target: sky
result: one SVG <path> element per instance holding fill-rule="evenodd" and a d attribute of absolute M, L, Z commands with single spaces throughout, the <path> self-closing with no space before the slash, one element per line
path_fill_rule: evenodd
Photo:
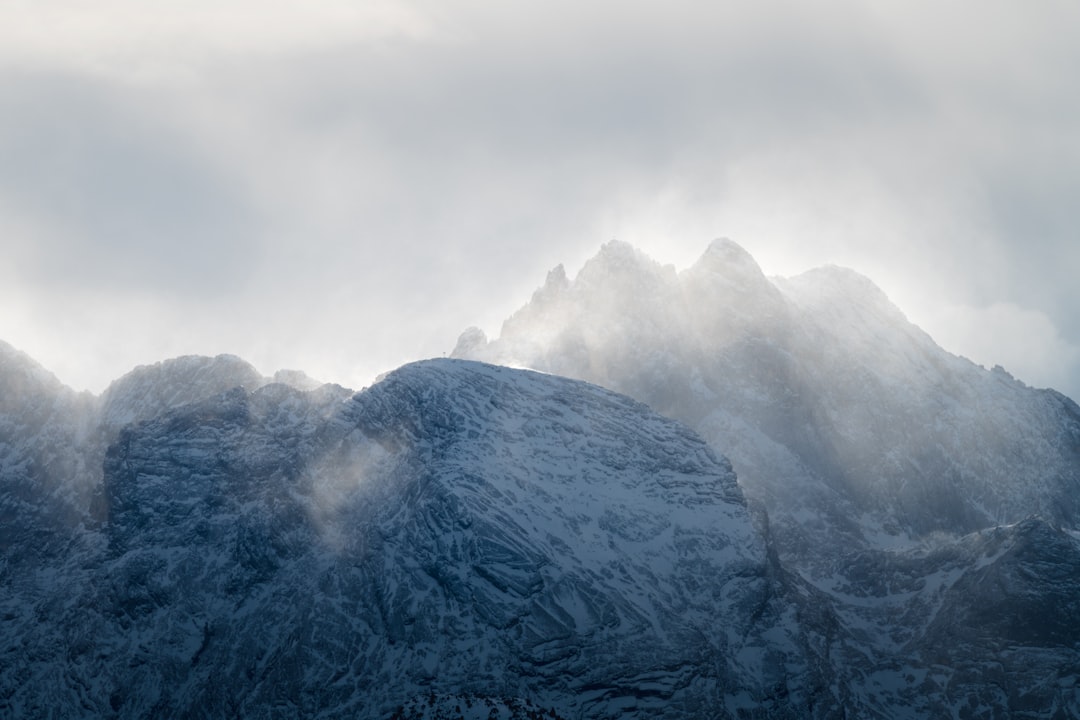
<path fill-rule="evenodd" d="M 1080 397 L 1080 201 L 1080 42 L 1080 4 L 1055 0 L 924 3 L 833 1 L 665 3 L 432 1 L 144 0 L 0 0 L 0 338 L 28 353 L 73 387 L 97 392 L 134 366 L 182 354 L 237 353 L 266 374 L 288 367 L 358 389 L 402 362 L 449 353 L 462 329 L 476 324 L 492 336 L 559 262 L 572 274 L 610 238 L 630 242 L 661 262 L 685 268 L 717 237 L 730 237 L 750 251 L 768 274 L 790 275 L 831 262 L 866 274 L 943 347 L 986 366 L 1001 364 L 1024 382 Z"/>

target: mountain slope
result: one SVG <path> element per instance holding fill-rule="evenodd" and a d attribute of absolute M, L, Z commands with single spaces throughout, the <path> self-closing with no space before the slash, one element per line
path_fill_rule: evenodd
<path fill-rule="evenodd" d="M 1080 413 L 1072 401 L 947 354 L 910 323 L 870 282 L 850 271 L 828 267 L 787 280 L 769 279 L 735 243 L 719 242 L 681 274 L 619 243 L 609 245 L 571 281 L 559 267 L 494 342 L 468 330 L 455 353 L 582 376 L 637 396 L 638 401 L 578 380 L 461 360 L 414 362 L 358 394 L 287 372 L 268 380 L 237 357 L 181 358 L 136 369 L 99 397 L 74 393 L 25 355 L 0 345 L 0 715 L 77 717 L 592 718 L 1080 718 L 1078 467 Z"/>
<path fill-rule="evenodd" d="M 476 328 L 464 332 L 453 355 L 565 374 L 601 384 L 640 399 L 667 416 L 682 419 L 731 459 L 744 493 L 769 519 L 769 534 L 783 566 L 793 574 L 803 631 L 817 638 L 845 708 L 859 717 L 1080 717 L 1080 639 L 1071 616 L 1080 596 L 1077 538 L 1080 516 L 1080 407 L 1055 391 L 1030 389 L 999 368 L 988 371 L 944 351 L 906 318 L 870 281 L 849 270 L 827 266 L 790 279 L 767 279 L 746 251 L 730 241 L 716 241 L 695 265 L 679 273 L 622 243 L 610 243 L 570 281 L 560 267 L 490 342 Z"/>
<path fill-rule="evenodd" d="M 679 274 L 623 244 L 611 242 L 570 281 L 556 270 L 528 304 L 506 321 L 499 337 L 489 342 L 477 330 L 466 331 L 453 355 L 579 377 L 634 396 L 666 415 L 683 420 L 732 460 L 747 496 L 767 508 L 783 554 L 808 569 L 815 563 L 805 549 L 908 545 L 937 533 L 964 534 L 1036 514 L 1073 528 L 1080 517 L 1080 407 L 1057 392 L 1030 389 L 999 370 L 990 372 L 945 352 L 903 316 L 871 282 L 847 269 L 822 268 L 791 279 L 770 281 L 742 248 L 727 240 L 714 242 L 698 262 Z"/>
<path fill-rule="evenodd" d="M 0 342 L 0 479 L 0 546 L 8 563 L 36 562 L 44 555 L 58 550 L 58 539 L 85 521 L 95 501 L 95 484 L 86 480 L 93 472 L 87 468 L 89 447 L 93 445 L 93 397 L 74 393 L 33 360 L 5 343 Z"/>
<path fill-rule="evenodd" d="M 577 381 L 458 361 L 432 361 L 406 366 L 352 397 L 333 386 L 306 392 L 278 384 L 240 387 L 165 409 L 156 401 L 203 360 L 160 367 L 149 393 L 110 394 L 102 426 L 115 434 L 102 463 L 103 522 L 72 531 L 63 552 L 44 559 L 28 575 L 0 565 L 5 641 L 0 653 L 0 710 L 25 717 L 56 708 L 62 714 L 128 717 L 246 716 L 383 717 L 429 693 L 456 703 L 463 697 L 516 698 L 570 717 L 734 717 L 740 707 L 768 717 L 795 717 L 800 706 L 835 707 L 782 577 L 748 511 L 729 465 L 686 428 L 629 399 Z M 117 430 L 114 417 L 134 419 Z"/>
<path fill-rule="evenodd" d="M 928 550 L 872 551 L 855 556 L 821 585 L 846 633 L 832 651 L 832 663 L 843 684 L 852 690 L 851 706 L 862 707 L 861 715 L 886 718 L 926 717 L 1051 718 L 1080 716 L 1080 629 L 1075 620 L 1080 604 L 1080 539 L 1035 517 L 1021 522 L 974 533 Z"/>

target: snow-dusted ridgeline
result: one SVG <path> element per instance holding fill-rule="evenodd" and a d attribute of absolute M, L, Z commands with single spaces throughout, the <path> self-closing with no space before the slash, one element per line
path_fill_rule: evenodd
<path fill-rule="evenodd" d="M 83 449 L 103 464 L 79 482 L 100 483 L 94 521 L 75 526 L 30 528 L 8 538 L 0 603 L 5 620 L 0 707 L 21 716 L 58 708 L 62 714 L 130 717 L 271 716 L 388 717 L 398 706 L 417 707 L 417 697 L 486 698 L 500 707 L 549 708 L 566 717 L 697 717 L 767 706 L 779 717 L 790 716 L 789 698 L 829 708 L 829 691 L 785 594 L 784 581 L 749 513 L 729 465 L 690 431 L 629 399 L 581 382 L 461 361 L 432 361 L 406 366 L 355 396 L 331 385 L 310 392 L 263 380 L 233 358 L 189 358 L 137 371 L 87 407 L 109 447 Z M 49 537 L 50 553 L 32 558 L 19 553 L 30 537 Z M 3 437 L 5 445 L 34 444 L 35 429 Z"/>
<path fill-rule="evenodd" d="M 475 328 L 463 334 L 454 355 L 578 377 L 634 396 L 666 415 L 685 421 L 732 461 L 747 497 L 766 506 L 786 554 L 830 544 L 883 549 L 920 543 L 935 533 L 963 534 L 1036 515 L 1072 528 L 1080 517 L 1080 407 L 1055 391 L 1031 389 L 998 368 L 990 372 L 943 350 L 913 324 L 867 279 L 845 268 L 825 267 L 788 279 L 767 279 L 749 254 L 730 240 L 717 240 L 693 266 L 681 272 L 655 262 L 624 243 L 610 242 L 570 281 L 558 267 L 528 303 L 505 322 L 499 337 L 489 341 Z"/>
<path fill-rule="evenodd" d="M 832 267 L 787 280 L 767 279 L 738 245 L 718 241 L 694 267 L 677 274 L 621 244 L 609 245 L 572 281 L 559 269 L 492 342 L 471 330 L 455 353 L 576 376 L 626 392 L 701 434 L 619 394 L 560 377 L 464 361 L 429 361 L 405 366 L 359 394 L 288 372 L 266 379 L 237 357 L 183 357 L 134 370 L 98 397 L 72 392 L 25 355 L 0 343 L 0 715 L 72 717 L 537 717 L 799 718 L 1080 717 L 1080 532 L 1077 528 L 1078 408 L 1056 392 L 1029 389 L 999 369 L 989 372 L 939 349 L 863 277 Z"/>

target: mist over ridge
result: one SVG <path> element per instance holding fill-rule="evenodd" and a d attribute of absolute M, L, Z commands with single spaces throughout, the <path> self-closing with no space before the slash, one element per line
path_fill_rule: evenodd
<path fill-rule="evenodd" d="M 679 273 L 624 243 L 610 242 L 570 280 L 560 266 L 490 341 L 475 328 L 464 331 L 453 354 L 585 379 L 630 395 L 668 416 L 682 420 L 731 461 L 750 506 L 764 510 L 770 538 L 783 566 L 821 594 L 812 602 L 830 607 L 838 624 L 850 632 L 831 660 L 869 717 L 938 717 L 967 707 L 987 713 L 1031 708 L 1033 718 L 1080 712 L 1080 694 L 1071 678 L 1080 664 L 1080 638 L 1064 627 L 1080 600 L 1075 578 L 1080 566 L 1080 406 L 1055 390 L 1029 388 L 998 365 L 988 370 L 942 349 L 908 319 L 868 278 L 848 269 L 828 265 L 788 278 L 766 278 L 750 254 L 729 239 L 713 242 L 697 262 Z M 1032 689 L 1049 677 L 1059 677 L 1066 694 L 1053 699 Z M 945 666 L 951 691 L 930 679 Z M 985 682 L 985 673 L 999 673 L 1000 684 Z"/>
<path fill-rule="evenodd" d="M 506 320 L 498 337 L 489 340 L 474 328 L 464 332 L 453 355 L 536 369 L 583 379 L 635 396 L 663 414 L 685 421 L 732 459 L 748 497 L 768 507 L 776 532 L 792 534 L 790 548 L 804 547 L 802 535 L 829 515 L 847 518 L 826 524 L 832 543 L 911 544 L 935 532 L 964 533 L 1038 514 L 1055 521 L 1073 520 L 1078 507 L 1073 490 L 1080 479 L 1076 404 L 1056 391 L 1031 389 L 998 366 L 990 371 L 941 349 L 905 316 L 870 280 L 851 270 L 828 265 L 790 278 L 767 278 L 750 255 L 734 241 L 723 239 L 712 242 L 698 261 L 682 272 L 658 263 L 626 243 L 611 241 L 571 280 L 557 267 L 528 303 Z M 796 520 L 807 507 L 815 508 L 810 522 Z"/>
<path fill-rule="evenodd" d="M 627 243 L 609 242 L 571 279 L 560 265 L 492 340 L 474 328 L 463 332 L 452 357 L 409 363 L 358 392 L 287 370 L 268 378 L 234 355 L 184 356 L 134 368 L 98 395 L 74 392 L 27 355 L 0 341 L 0 608 L 13 641 L 0 650 L 0 710 L 20 715 L 55 706 L 120 718 L 197 717 L 209 712 L 271 718 L 274 709 L 335 718 L 612 718 L 907 718 L 1002 712 L 1047 719 L 1079 713 L 1080 501 L 1080 407 L 1059 392 L 1029 388 L 1001 368 L 988 370 L 941 350 L 867 278 L 832 265 L 787 278 L 768 278 L 740 245 L 720 239 L 685 271 L 659 264 Z"/>
<path fill-rule="evenodd" d="M 1079 720 L 1080 716 L 1080 388 L 1080 202 L 1080 3 L 722 2 L 325 2 L 0 2 L 0 718 L 132 720 Z"/>

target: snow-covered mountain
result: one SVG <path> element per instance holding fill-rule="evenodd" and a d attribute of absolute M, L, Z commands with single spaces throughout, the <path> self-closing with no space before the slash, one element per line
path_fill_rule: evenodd
<path fill-rule="evenodd" d="M 626 245 L 611 243 L 571 281 L 559 268 L 494 341 L 467 330 L 455 355 L 537 368 L 536 372 L 459 359 L 414 362 L 358 393 L 287 371 L 266 379 L 238 357 L 185 357 L 135 369 L 98 397 L 73 392 L 27 356 L 0 342 L 0 717 L 496 718 L 1080 718 L 1080 411 L 1072 401 L 947 354 L 910 323 L 866 278 L 830 267 L 787 280 L 767 279 L 741 247 L 718 241 L 686 272 L 660 266 Z"/>
<path fill-rule="evenodd" d="M 1030 389 L 999 368 L 991 372 L 944 351 L 905 318 L 869 280 L 844 268 L 824 267 L 793 278 L 769 280 L 745 250 L 729 240 L 718 240 L 692 267 L 678 274 L 619 241 L 606 244 L 571 283 L 558 267 L 528 304 L 506 321 L 500 336 L 490 342 L 475 328 L 463 333 L 454 355 L 585 379 L 642 400 L 661 413 L 685 421 L 732 461 L 746 495 L 766 507 L 785 553 L 816 552 L 822 543 L 880 549 L 915 544 L 937 533 L 964 534 L 1036 515 L 1073 528 L 1080 518 L 1080 407 L 1056 391 Z"/>
<path fill-rule="evenodd" d="M 731 460 L 747 498 L 768 514 L 770 537 L 784 565 L 814 590 L 835 616 L 816 623 L 815 630 L 832 639 L 827 652 L 836 683 L 851 691 L 844 704 L 859 717 L 1080 717 L 1080 627 L 1073 613 L 1080 608 L 1080 407 L 1058 392 L 1028 388 L 999 367 L 989 371 L 944 351 L 907 319 L 869 280 L 849 270 L 827 266 L 790 279 L 767 279 L 749 254 L 730 240 L 719 240 L 688 270 L 660 265 L 624 243 L 610 242 L 570 281 L 560 266 L 491 342 L 476 328 L 464 332 L 453 355 L 582 378 L 634 396 L 664 414 L 683 420 Z"/>
<path fill-rule="evenodd" d="M 23 522 L 6 528 L 0 577 L 0 714 L 16 717 L 390 717 L 398 707 L 446 715 L 465 703 L 510 717 L 552 711 L 560 717 L 734 717 L 742 709 L 774 717 L 801 717 L 794 707 L 836 707 L 810 635 L 800 626 L 792 589 L 747 508 L 730 466 L 688 429 L 623 396 L 578 381 L 461 361 L 429 361 L 406 366 L 356 395 L 334 386 L 307 391 L 267 381 L 235 358 L 184 358 L 137 370 L 97 398 L 73 395 L 24 356 L 6 348 L 5 393 L 4 457 L 30 457 L 21 464 L 4 464 L 1 489 L 4 511 Z M 66 496 L 60 523 L 50 517 L 57 486 L 88 487 L 89 508 Z M 47 463 L 50 448 L 75 464 Z"/>

